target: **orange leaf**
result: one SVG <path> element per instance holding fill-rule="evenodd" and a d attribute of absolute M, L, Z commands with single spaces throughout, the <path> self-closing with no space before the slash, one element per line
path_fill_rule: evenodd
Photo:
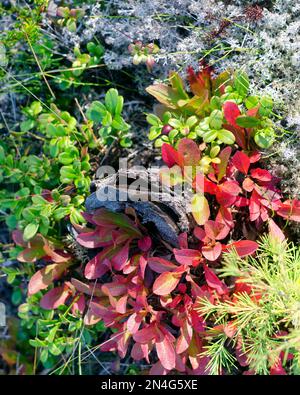
<path fill-rule="evenodd" d="M 164 272 L 156 279 L 153 285 L 153 291 L 156 295 L 160 295 L 162 296 L 166 295 L 170 293 L 175 289 L 179 282 L 181 277 L 181 273 L 165 272 Z"/>

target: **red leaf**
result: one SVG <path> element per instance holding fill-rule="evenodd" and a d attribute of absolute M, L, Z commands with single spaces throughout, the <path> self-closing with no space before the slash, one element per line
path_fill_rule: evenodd
<path fill-rule="evenodd" d="M 133 339 L 137 342 L 143 344 L 145 344 L 149 342 L 154 339 L 157 335 L 157 333 L 156 329 L 153 324 L 150 324 L 149 326 L 142 329 L 138 331 L 133 334 Z"/>
<path fill-rule="evenodd" d="M 40 302 L 40 305 L 43 309 L 50 310 L 54 309 L 65 303 L 69 296 L 69 290 L 64 287 L 66 286 L 61 286 L 52 289 L 45 294 L 42 298 Z"/>
<path fill-rule="evenodd" d="M 66 269 L 71 263 L 56 263 L 45 266 L 44 268 L 36 272 L 31 278 L 28 285 L 28 294 L 29 296 L 34 294 L 41 290 L 46 289 L 49 285 L 53 283 L 53 281 L 61 277 Z"/>
<path fill-rule="evenodd" d="M 217 187 L 219 187 L 214 183 L 206 178 L 202 173 L 198 173 L 195 178 L 195 188 L 197 193 L 207 193 L 215 195 L 217 191 Z"/>
<path fill-rule="evenodd" d="M 205 223 L 204 227 L 206 235 L 213 241 L 216 240 L 220 240 L 224 239 L 227 235 L 227 230 L 224 224 L 217 221 L 209 220 Z"/>
<path fill-rule="evenodd" d="M 250 159 L 250 163 L 255 163 L 259 161 L 261 157 L 261 153 L 258 151 L 254 151 L 254 152 L 250 154 L 249 159 Z"/>
<path fill-rule="evenodd" d="M 232 148 L 228 146 L 227 146 L 220 152 L 219 156 L 218 156 L 221 162 L 217 167 L 218 171 L 218 181 L 219 181 L 223 178 L 226 173 L 228 163 L 230 156 L 232 152 Z"/>
<path fill-rule="evenodd" d="M 209 66 L 204 67 L 200 72 L 195 73 L 193 68 L 190 65 L 187 69 L 188 76 L 188 80 L 192 93 L 197 96 L 202 96 L 206 93 L 207 94 L 211 87 L 211 76 L 212 70 Z"/>
<path fill-rule="evenodd" d="M 278 358 L 278 360 L 271 366 L 270 371 L 270 375 L 288 375 L 283 367 L 282 362 L 280 358 Z"/>
<path fill-rule="evenodd" d="M 165 272 L 161 274 L 160 274 L 158 278 L 155 281 L 153 285 L 153 292 L 154 294 L 162 296 L 167 295 L 173 291 L 175 289 L 179 282 L 181 277 L 181 273 Z"/>
<path fill-rule="evenodd" d="M 247 112 L 247 116 L 254 117 L 256 117 L 259 110 L 259 107 L 261 106 L 256 106 L 258 107 L 254 107 L 248 110 Z"/>
<path fill-rule="evenodd" d="M 168 271 L 173 271 L 178 268 L 178 266 L 171 262 L 165 259 L 157 257 L 150 257 L 146 259 L 149 266 L 154 272 L 158 273 L 162 273 Z"/>
<path fill-rule="evenodd" d="M 123 284 L 116 281 L 114 282 L 106 283 L 102 285 L 102 290 L 105 295 L 115 297 L 124 295 L 128 291 L 126 285 Z"/>
<path fill-rule="evenodd" d="M 202 257 L 200 251 L 191 249 L 173 249 L 176 261 L 181 264 L 186 265 L 194 265 L 200 262 Z"/>
<path fill-rule="evenodd" d="M 247 178 L 244 179 L 242 186 L 245 191 L 250 192 L 254 189 L 255 185 L 254 181 L 247 177 Z"/>
<path fill-rule="evenodd" d="M 168 370 L 164 368 L 160 361 L 159 361 L 152 365 L 152 366 L 149 372 L 149 375 L 167 375 L 168 371 Z"/>
<path fill-rule="evenodd" d="M 17 259 L 21 262 L 34 262 L 39 259 L 46 256 L 46 253 L 44 249 L 46 242 L 42 235 L 38 234 L 34 237 L 34 238 L 29 241 L 26 248 L 22 251 L 19 254 Z"/>
<path fill-rule="evenodd" d="M 203 246 L 201 251 L 202 251 L 203 256 L 210 261 L 214 261 L 218 259 L 222 252 L 222 246 L 220 242 L 218 242 L 213 246 L 208 246 L 210 245 Z"/>
<path fill-rule="evenodd" d="M 249 199 L 245 198 L 246 197 L 239 196 L 235 202 L 235 206 L 238 207 L 245 207 L 249 206 Z"/>
<path fill-rule="evenodd" d="M 179 141 L 177 149 L 179 154 L 183 157 L 183 164 L 187 166 L 197 165 L 200 161 L 201 153 L 197 144 L 192 140 L 188 138 L 184 138 Z"/>
<path fill-rule="evenodd" d="M 182 327 L 181 328 L 181 333 L 177 341 L 176 348 L 176 353 L 179 354 L 180 354 L 188 349 L 189 345 L 190 345 L 193 333 L 193 329 L 192 327 L 187 320 L 185 320 Z"/>
<path fill-rule="evenodd" d="M 236 168 L 238 170 L 244 174 L 247 174 L 250 166 L 250 160 L 248 156 L 243 152 L 241 151 L 237 151 L 232 158 L 232 162 L 233 164 Z"/>
<path fill-rule="evenodd" d="M 186 232 L 179 234 L 178 238 L 178 242 L 181 249 L 187 249 L 188 247 L 188 236 Z"/>
<path fill-rule="evenodd" d="M 117 301 L 115 309 L 116 311 L 117 312 L 121 314 L 125 314 L 127 309 L 127 305 L 128 295 L 124 295 Z"/>
<path fill-rule="evenodd" d="M 272 239 L 280 243 L 284 241 L 285 240 L 285 236 L 284 234 L 277 224 L 270 218 L 269 221 L 268 226 L 269 224 L 269 234 Z"/>
<path fill-rule="evenodd" d="M 216 217 L 216 221 L 221 223 L 225 225 L 225 228 L 227 228 L 227 232 L 226 237 L 229 232 L 234 226 L 234 224 L 232 214 L 230 209 L 225 207 L 220 207 L 220 208 Z"/>
<path fill-rule="evenodd" d="M 176 164 L 177 164 L 180 166 L 182 163 L 183 162 L 178 153 L 170 144 L 164 143 L 161 148 L 162 158 L 163 160 L 169 168 L 170 168 Z"/>
<path fill-rule="evenodd" d="M 281 207 L 277 210 L 277 214 L 281 216 L 286 219 L 290 219 L 297 222 L 300 222 L 300 201 L 295 199 L 296 200 L 288 200 L 282 203 Z"/>
<path fill-rule="evenodd" d="M 78 292 L 83 293 L 87 295 L 100 296 L 104 295 L 103 294 L 101 290 L 101 286 L 100 284 L 90 283 L 92 284 L 87 284 L 81 281 L 74 278 L 71 278 L 71 283 L 75 288 Z"/>
<path fill-rule="evenodd" d="M 144 358 L 147 360 L 148 358 L 149 348 L 147 344 L 145 344 L 135 343 L 132 348 L 131 355 L 132 358 L 136 361 L 138 361 Z M 147 361 L 148 363 L 150 362 L 148 361 Z"/>
<path fill-rule="evenodd" d="M 152 242 L 151 238 L 148 236 L 144 236 L 143 238 L 138 240 L 138 247 L 144 252 L 148 251 L 151 248 Z"/>
<path fill-rule="evenodd" d="M 257 249 L 258 248 L 258 244 L 256 242 L 249 240 L 244 240 L 240 241 L 234 242 L 223 247 L 223 250 L 229 250 L 234 247 L 236 249 L 237 253 L 240 257 L 242 257 L 253 254 Z"/>
<path fill-rule="evenodd" d="M 232 206 L 235 202 L 239 193 L 241 192 L 241 190 L 237 182 L 235 181 L 225 181 L 224 183 L 219 186 L 216 195 L 217 200 L 221 206 L 228 207 Z"/>
<path fill-rule="evenodd" d="M 19 230 L 14 230 L 12 233 L 12 237 L 15 244 L 19 246 L 26 247 L 28 243 L 24 241 L 23 237 L 23 233 Z"/>
<path fill-rule="evenodd" d="M 237 128 L 239 128 L 239 127 L 236 123 L 236 118 L 241 115 L 241 113 L 238 106 L 234 102 L 228 101 L 223 104 L 223 106 L 224 116 L 227 122 L 231 125 Z"/>
<path fill-rule="evenodd" d="M 252 178 L 256 179 L 262 182 L 269 182 L 272 180 L 272 176 L 270 172 L 264 169 L 256 168 L 257 169 L 252 169 L 250 172 Z"/>
<path fill-rule="evenodd" d="M 158 357 L 163 367 L 168 370 L 171 370 L 175 368 L 176 362 L 175 364 L 176 358 L 175 353 L 174 346 L 167 336 L 165 336 L 162 341 L 156 342 L 156 349 Z"/>
<path fill-rule="evenodd" d="M 244 352 L 242 348 L 241 340 L 238 340 L 236 348 L 236 357 L 239 364 L 244 367 L 249 365 L 248 358 L 246 354 Z"/>
<path fill-rule="evenodd" d="M 82 316 L 84 312 L 86 306 L 85 302 L 85 298 L 84 295 L 80 295 L 79 299 L 73 303 L 72 308 L 72 314 L 77 316 L 78 315 Z"/>
<path fill-rule="evenodd" d="M 208 239 L 204 230 L 200 227 L 196 227 L 195 229 L 194 227 L 194 233 L 195 237 L 199 239 L 199 240 L 205 242 L 207 238 Z"/>
<path fill-rule="evenodd" d="M 96 211 L 93 216 L 93 220 L 100 226 L 104 227 L 105 229 L 108 227 L 117 227 L 125 230 L 130 236 L 141 238 L 142 234 L 141 233 L 133 221 L 126 215 L 122 213 L 117 213 L 110 211 L 101 208 Z"/>
<path fill-rule="evenodd" d="M 137 314 L 138 313 L 133 313 L 128 319 L 126 323 L 127 327 L 127 329 L 131 334 L 135 334 L 138 330 L 140 326 L 142 321 L 143 321 L 143 317 L 142 316 Z"/>
<path fill-rule="evenodd" d="M 112 238 L 111 229 L 107 229 L 105 230 L 98 228 L 95 231 L 91 232 L 83 233 L 79 233 L 81 234 L 77 235 L 76 240 L 79 244 L 87 248 L 91 248 L 92 249 L 100 247 L 103 247 L 112 244 Z"/>
<path fill-rule="evenodd" d="M 141 255 L 138 259 L 138 264 L 140 269 L 140 273 L 143 279 L 145 278 L 145 271 L 148 263 L 146 259 Z M 136 257 L 131 258 L 133 259 Z M 124 271 L 123 272 L 124 274 Z"/>
<path fill-rule="evenodd" d="M 127 263 L 128 262 L 129 250 L 129 242 L 127 242 L 111 259 L 111 262 L 114 269 L 118 271 L 122 270 Z"/>
<path fill-rule="evenodd" d="M 103 251 L 99 253 L 87 263 L 86 268 L 85 266 L 84 274 L 87 279 L 96 279 L 102 277 L 106 272 L 110 270 L 111 266 L 110 261 L 106 258 L 103 255 Z"/>
<path fill-rule="evenodd" d="M 238 144 L 238 146 L 244 150 L 248 149 L 247 148 L 247 143 L 245 129 L 244 129 L 240 127 L 236 127 L 232 125 L 228 124 L 225 124 L 223 125 L 224 129 L 228 130 L 234 134 L 236 143 Z"/>
<path fill-rule="evenodd" d="M 219 295 L 223 295 L 228 293 L 228 289 L 226 285 L 222 282 L 212 270 L 207 267 L 207 265 L 203 264 L 205 277 L 207 283 L 209 287 L 216 289 L 216 290 Z"/>
<path fill-rule="evenodd" d="M 60 263 L 69 261 L 71 259 L 71 255 L 66 253 L 62 251 L 55 251 L 47 244 L 46 243 L 43 247 L 44 250 L 47 256 L 47 257 L 51 258 L 52 261 L 56 263 Z"/>

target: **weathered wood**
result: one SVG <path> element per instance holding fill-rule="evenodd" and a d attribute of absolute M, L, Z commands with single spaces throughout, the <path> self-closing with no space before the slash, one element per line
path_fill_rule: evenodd
<path fill-rule="evenodd" d="M 167 187 L 162 187 L 159 181 L 158 175 L 152 172 L 143 170 L 121 170 L 117 173 L 100 180 L 94 180 L 93 185 L 96 189 L 86 200 L 85 204 L 87 212 L 92 212 L 100 208 L 105 208 L 117 212 L 125 212 L 126 208 L 131 207 L 135 210 L 142 224 L 146 226 L 154 226 L 161 238 L 173 246 L 178 246 L 177 237 L 179 233 L 189 230 L 190 222 L 186 210 L 185 202 L 182 196 L 176 196 Z M 130 181 L 135 180 L 139 180 L 143 186 L 147 186 L 146 191 L 131 191 L 130 195 L 126 201 L 122 201 L 126 189 L 122 185 L 122 181 L 126 176 L 129 181 L 128 184 L 130 187 Z M 104 200 L 103 196 L 111 196 L 116 198 L 112 200 Z M 150 176 L 153 181 L 151 184 L 152 192 L 149 185 Z"/>

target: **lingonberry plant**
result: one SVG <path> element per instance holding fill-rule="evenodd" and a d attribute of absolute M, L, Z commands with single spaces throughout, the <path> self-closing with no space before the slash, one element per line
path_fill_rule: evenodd
<path fill-rule="evenodd" d="M 188 80 L 191 93 L 187 92 L 180 76 L 174 72 L 170 74 L 169 84 L 160 83 L 148 87 L 147 91 L 157 99 L 160 103 L 157 109 L 157 115 L 149 114 L 147 120 L 152 125 L 149 135 L 150 140 L 155 140 L 155 145 L 160 146 L 164 143 L 176 144 L 180 138 L 184 137 L 203 142 L 202 150 L 209 159 L 212 148 L 215 153 L 221 144 L 231 145 L 236 142 L 240 148 L 247 150 L 253 148 L 255 144 L 261 148 L 269 148 L 274 141 L 276 135 L 275 126 L 270 118 L 274 104 L 270 97 L 264 96 L 249 95 L 249 80 L 246 74 L 240 70 L 234 73 L 226 71 L 213 78 L 213 69 L 202 64 L 202 69 L 197 73 L 190 67 L 188 71 Z"/>

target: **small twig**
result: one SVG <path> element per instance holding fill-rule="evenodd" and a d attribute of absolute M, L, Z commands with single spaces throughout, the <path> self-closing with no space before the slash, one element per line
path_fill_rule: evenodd
<path fill-rule="evenodd" d="M 53 98 L 56 99 L 55 95 L 47 80 L 43 70 L 38 59 L 34 50 L 32 46 L 29 38 L 26 31 L 24 31 L 25 34 L 29 45 L 35 59 L 40 71 L 45 82 Z"/>
<path fill-rule="evenodd" d="M 82 109 L 82 108 L 79 103 L 76 97 L 75 98 L 75 102 L 83 118 L 85 123 L 88 123 L 88 121 Z"/>

